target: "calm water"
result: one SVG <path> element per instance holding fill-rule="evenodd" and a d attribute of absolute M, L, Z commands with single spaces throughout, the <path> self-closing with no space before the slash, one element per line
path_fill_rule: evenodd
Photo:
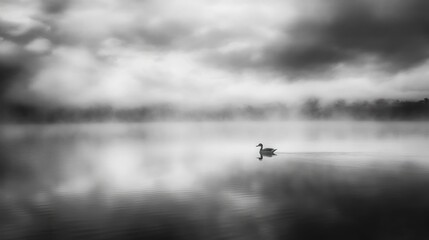
<path fill-rule="evenodd" d="M 429 239 L 429 123 L 311 122 L 234 122 L 230 123 L 169 123 L 20 126 L 1 126 L 0 138 L 0 239 L 403 239 Z M 261 142 L 268 147 L 278 148 L 277 156 L 260 158 L 256 145 Z"/>

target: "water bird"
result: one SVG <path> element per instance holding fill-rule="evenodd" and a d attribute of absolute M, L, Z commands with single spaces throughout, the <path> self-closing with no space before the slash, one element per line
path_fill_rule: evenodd
<path fill-rule="evenodd" d="M 260 147 L 259 153 L 262 155 L 271 155 L 269 154 L 273 155 L 276 153 L 274 152 L 278 149 L 268 148 L 263 148 L 263 144 L 261 143 L 260 143 L 255 147 Z"/>

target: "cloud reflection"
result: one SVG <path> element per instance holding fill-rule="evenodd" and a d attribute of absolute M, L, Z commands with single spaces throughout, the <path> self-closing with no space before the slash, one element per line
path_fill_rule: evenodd
<path fill-rule="evenodd" d="M 262 125 L 255 123 L 154 123 L 142 125 L 123 125 L 117 124 L 87 125 L 26 126 L 11 128 L 1 131 L 0 145 L 6 150 L 1 153 L 0 172 L 1 182 L 0 207 L 4 213 L 0 221 L 7 224 L 0 227 L 0 232 L 12 238 L 45 237 L 52 233 L 59 238 L 82 235 L 88 237 L 135 235 L 154 238 L 167 237 L 182 239 L 199 239 L 216 236 L 231 239 L 241 236 L 251 239 L 265 238 L 280 239 L 287 237 L 294 239 L 308 238 L 314 234 L 342 240 L 356 229 L 368 236 L 383 234 L 388 236 L 396 229 L 394 224 L 399 223 L 401 233 L 427 237 L 427 231 L 422 228 L 428 206 L 423 189 L 429 181 L 427 176 L 426 149 L 422 147 L 428 140 L 424 126 L 378 125 L 359 123 L 343 126 L 337 123 L 332 125 L 284 125 L 277 123 Z M 256 162 L 257 151 L 254 144 L 258 140 L 278 143 L 279 155 L 269 161 Z M 375 144 L 382 148 L 407 144 L 408 148 L 397 148 L 391 154 L 362 151 L 361 147 Z M 372 219 L 381 219 L 385 227 L 381 228 Z M 403 137 L 394 143 L 398 133 Z M 315 230 L 308 234 L 308 227 Z M 355 151 L 347 151 L 352 145 Z M 338 227 L 346 230 L 337 232 Z"/>

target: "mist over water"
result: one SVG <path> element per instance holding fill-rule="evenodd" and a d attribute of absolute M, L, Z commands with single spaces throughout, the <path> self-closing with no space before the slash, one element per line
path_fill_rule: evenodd
<path fill-rule="evenodd" d="M 428 149 L 429 129 L 425 123 L 388 122 L 222 122 L 122 124 L 18 125 L 2 126 L 1 133 L 0 208 L 3 213 L 0 219 L 0 239 L 142 239 L 284 239 L 394 239 L 399 236 L 407 239 L 426 239 L 429 233 L 425 226 L 429 215 L 429 196 L 425 191 L 429 180 Z M 254 146 L 260 142 L 278 149 L 276 156 L 259 159 L 258 149 Z"/>

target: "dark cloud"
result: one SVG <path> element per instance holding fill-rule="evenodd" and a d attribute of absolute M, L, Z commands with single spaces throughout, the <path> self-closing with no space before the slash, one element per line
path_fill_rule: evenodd
<path fill-rule="evenodd" d="M 268 63 L 278 68 L 298 72 L 328 67 L 334 64 L 354 61 L 367 56 L 374 57 L 382 63 L 388 70 L 399 70 L 417 65 L 427 59 L 429 54 L 429 2 L 425 0 L 369 1 L 348 1 L 332 0 L 326 2 L 326 8 L 320 11 L 328 10 L 326 15 L 306 16 L 301 19 L 285 32 L 285 36 L 293 40 L 268 47 L 265 51 L 269 56 Z"/>
<path fill-rule="evenodd" d="M 24 16 L 18 21 L 15 19 L 1 18 L 0 21 L 0 103 L 4 101 L 8 96 L 11 89 L 15 86 L 20 85 L 27 81 L 38 65 L 38 60 L 45 54 L 44 52 L 48 50 L 49 46 L 40 46 L 41 42 L 46 44 L 50 43 L 51 34 L 49 26 L 45 20 L 34 17 L 25 18 Z"/>
<path fill-rule="evenodd" d="M 11 45 L 10 48 L 11 52 L 5 55 L 0 54 L 0 104 L 7 99 L 11 90 L 16 86 L 21 86 L 27 82 L 39 65 L 38 61 L 42 55 L 32 52 L 25 50 L 22 46 L 18 45 Z M 0 44 L 2 44 L 1 40 Z"/>
<path fill-rule="evenodd" d="M 322 6 L 304 5 L 301 15 L 295 22 L 286 24 L 282 32 L 282 36 L 274 41 L 259 49 L 245 50 L 241 52 L 235 52 L 231 54 L 217 53 L 209 56 L 210 61 L 222 65 L 228 66 L 232 69 L 253 69 L 268 68 L 294 75 L 310 74 L 323 72 L 338 64 L 358 64 L 371 58 L 385 70 L 393 72 L 404 70 L 422 64 L 429 56 L 429 6 L 429 2 L 425 0 L 396 0 L 392 1 L 380 0 L 371 1 L 363 0 L 352 1 L 328 0 Z M 261 58 L 254 60 L 250 60 L 254 54 L 260 54 Z"/>
<path fill-rule="evenodd" d="M 4 21 L 0 21 L 0 37 L 2 37 L 17 44 L 26 44 L 38 37 L 50 38 L 50 34 L 49 30 L 47 26 L 41 23 L 38 25 L 30 27 L 25 31 L 19 34 L 13 34 L 13 32 L 20 28 L 19 24 L 12 23 Z"/>
<path fill-rule="evenodd" d="M 0 97 L 6 88 L 10 85 L 14 78 L 18 76 L 22 71 L 22 66 L 14 64 L 5 64 L 1 62 L 0 63 Z"/>
<path fill-rule="evenodd" d="M 15 85 L 18 81 L 21 82 L 21 76 L 26 72 L 26 68 L 25 64 L 15 63 L 10 64 L 0 61 L 0 104 L 4 102 L 11 87 Z"/>
<path fill-rule="evenodd" d="M 175 45 L 182 43 L 188 39 L 190 34 L 192 33 L 192 29 L 184 23 L 170 21 L 161 23 L 155 26 L 148 26 L 143 24 L 135 26 L 131 31 L 123 32 L 117 30 L 116 35 L 120 38 L 126 39 L 137 42 L 160 48 L 165 48 L 169 49 L 172 47 L 179 47 Z"/>
<path fill-rule="evenodd" d="M 70 5 L 70 0 L 45 0 L 41 2 L 42 4 L 42 10 L 47 13 L 52 14 L 58 14 L 64 12 Z"/>

